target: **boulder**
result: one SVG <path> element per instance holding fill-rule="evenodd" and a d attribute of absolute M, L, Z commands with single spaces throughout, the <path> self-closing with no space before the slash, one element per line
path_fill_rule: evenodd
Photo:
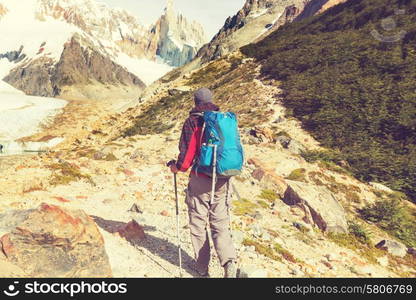
<path fill-rule="evenodd" d="M 169 97 L 170 96 L 174 96 L 179 95 L 185 92 L 187 92 L 191 90 L 191 88 L 187 86 L 180 86 L 182 87 L 173 88 L 168 90 Z"/>
<path fill-rule="evenodd" d="M 281 145 L 284 149 L 288 149 L 290 144 L 291 144 L 292 140 L 289 136 L 283 135 L 282 136 L 278 136 L 276 140 L 277 142 L 281 144 Z"/>
<path fill-rule="evenodd" d="M 287 204 L 292 206 L 295 205 L 300 207 L 305 214 L 305 221 L 311 224 L 314 224 L 325 232 L 342 233 L 348 233 L 348 227 L 344 208 L 341 206 L 332 193 L 322 187 L 316 186 L 301 182 L 287 181 L 288 187 L 284 195 L 283 201 Z"/>
<path fill-rule="evenodd" d="M 377 248 L 386 251 L 392 255 L 394 256 L 401 257 L 405 257 L 408 251 L 406 246 L 396 241 L 388 240 L 381 240 L 375 247 Z"/>
<path fill-rule="evenodd" d="M 305 147 L 298 142 L 294 140 L 292 140 L 288 146 L 287 150 L 288 149 L 291 153 L 297 154 L 301 154 L 304 151 L 306 150 Z"/>
<path fill-rule="evenodd" d="M 287 184 L 284 178 L 276 174 L 276 173 L 273 169 L 265 167 L 265 164 L 259 160 L 255 158 L 250 158 L 247 163 L 255 167 L 254 171 L 251 173 L 252 177 L 260 182 L 261 185 L 264 189 L 275 190 L 282 198 L 287 188 Z"/>
<path fill-rule="evenodd" d="M 6 212 L 0 215 L 0 249 L 4 254 L 6 262 L 22 270 L 30 277 L 111 277 L 112 273 L 107 254 L 105 250 L 103 238 L 93 220 L 81 210 L 69 210 L 53 205 L 43 204 L 36 209 Z M 1 268 L 0 276 L 6 276 Z"/>

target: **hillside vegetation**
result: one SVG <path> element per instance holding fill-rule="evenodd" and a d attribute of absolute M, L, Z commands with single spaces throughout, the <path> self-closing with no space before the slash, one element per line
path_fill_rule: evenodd
<path fill-rule="evenodd" d="M 287 25 L 259 43 L 246 46 L 242 49 L 243 53 L 261 62 L 263 75 L 282 81 L 282 87 L 285 92 L 285 105 L 291 114 L 301 120 L 305 128 L 311 132 L 324 146 L 333 148 L 339 155 L 336 160 L 344 160 L 349 163 L 351 172 L 359 178 L 366 181 L 375 181 L 387 184 L 391 188 L 404 192 L 416 203 L 416 92 L 414 83 L 416 79 L 416 0 L 351 0 L 329 10 L 322 15 Z"/>

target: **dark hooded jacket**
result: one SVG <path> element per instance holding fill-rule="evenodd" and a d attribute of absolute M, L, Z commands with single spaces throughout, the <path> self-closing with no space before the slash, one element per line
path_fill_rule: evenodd
<path fill-rule="evenodd" d="M 204 122 L 201 113 L 208 111 L 219 111 L 219 107 L 212 103 L 202 103 L 191 110 L 190 115 L 183 125 L 183 127 L 179 145 L 179 149 L 180 153 L 177 160 L 177 167 L 179 171 L 186 172 L 190 167 L 194 166 L 196 158 L 198 158 L 201 147 L 202 142 L 202 131 Z M 195 172 L 193 168 L 191 172 Z"/>

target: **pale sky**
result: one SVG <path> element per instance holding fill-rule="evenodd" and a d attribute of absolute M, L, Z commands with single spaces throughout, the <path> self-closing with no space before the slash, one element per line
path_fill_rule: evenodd
<path fill-rule="evenodd" d="M 245 0 L 174 0 L 174 4 L 175 10 L 180 12 L 186 17 L 191 20 L 195 20 L 203 25 L 209 39 L 211 39 L 219 30 L 223 25 L 227 17 L 234 15 L 243 7 Z M 142 23 L 146 25 L 154 23 L 161 14 L 166 4 L 167 0 L 100 0 L 98 1 L 106 3 L 111 7 L 119 7 L 125 9 L 139 18 Z"/>

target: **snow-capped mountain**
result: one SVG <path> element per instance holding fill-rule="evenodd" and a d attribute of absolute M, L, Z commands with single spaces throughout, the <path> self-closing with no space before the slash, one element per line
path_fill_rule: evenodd
<path fill-rule="evenodd" d="M 203 28 L 196 23 L 190 23 L 182 16 L 174 13 L 172 1 L 168 1 L 168 6 L 156 24 L 148 28 L 142 25 L 136 17 L 121 9 L 113 9 L 102 3 L 92 0 L 1 0 L 0 13 L 0 34 L 2 38 L 0 46 L 0 77 L 13 86 L 31 95 L 50 96 L 62 95 L 68 86 L 99 84 L 107 84 L 125 86 L 134 86 L 141 89 L 175 67 L 190 61 L 205 41 Z"/>
<path fill-rule="evenodd" d="M 158 40 L 157 47 L 157 54 L 165 59 L 170 65 L 178 67 L 183 65 L 193 59 L 200 47 L 206 42 L 206 38 L 203 27 L 198 23 L 194 21 L 190 22 L 180 14 L 178 15 L 174 10 L 172 0 L 168 0 L 168 3 L 164 13 L 154 26 L 151 31 L 154 35 L 154 40 Z"/>

